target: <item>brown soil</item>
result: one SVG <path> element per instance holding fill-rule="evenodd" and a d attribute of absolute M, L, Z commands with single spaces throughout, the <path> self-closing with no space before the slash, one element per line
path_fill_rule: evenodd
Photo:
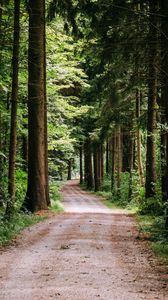
<path fill-rule="evenodd" d="M 138 240 L 136 227 L 132 217 L 117 210 L 111 210 L 107 208 L 100 202 L 99 198 L 88 194 L 80 189 L 76 181 L 70 181 L 65 186 L 63 190 L 65 212 L 52 217 L 43 222 L 23 231 L 16 240 L 16 244 L 2 251 L 0 257 L 0 300 L 47 300 L 53 299 L 68 300 L 94 300 L 98 299 L 103 300 L 168 299 L 168 271 L 165 266 L 158 262 L 144 242 Z"/>

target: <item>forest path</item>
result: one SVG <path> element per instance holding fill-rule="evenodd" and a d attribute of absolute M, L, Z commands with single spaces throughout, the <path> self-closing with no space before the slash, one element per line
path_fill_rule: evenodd
<path fill-rule="evenodd" d="M 168 299 L 168 275 L 165 267 L 154 258 L 150 250 L 147 248 L 146 243 L 138 240 L 136 227 L 132 218 L 120 211 L 107 209 L 100 201 L 98 197 L 90 195 L 86 192 L 81 191 L 76 181 L 69 181 L 63 189 L 64 203 L 65 209 L 70 213 L 61 213 L 22 232 L 16 240 L 16 244 L 0 252 L 0 300 L 48 300 L 52 299 L 69 300 L 121 300 L 148 299 L 152 300 L 157 299 Z"/>

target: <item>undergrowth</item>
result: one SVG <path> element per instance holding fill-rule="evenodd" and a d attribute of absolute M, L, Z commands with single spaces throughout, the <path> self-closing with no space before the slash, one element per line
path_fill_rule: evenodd
<path fill-rule="evenodd" d="M 4 218 L 4 212 L 1 211 L 0 216 L 0 246 L 3 246 L 7 244 L 13 239 L 17 236 L 17 234 L 21 232 L 21 230 L 22 230 L 27 227 L 45 219 L 47 217 L 38 216 L 31 214 L 27 214 L 15 212 L 10 222 L 5 221 Z"/>
<path fill-rule="evenodd" d="M 60 212 L 64 211 L 63 207 L 61 203 L 62 197 L 61 193 L 61 189 L 63 185 L 63 182 L 59 183 L 61 182 L 51 182 L 50 185 L 50 195 L 51 203 L 51 207 L 50 209 L 55 212 Z"/>
<path fill-rule="evenodd" d="M 111 180 L 109 176 L 105 176 L 103 182 L 101 191 L 97 192 L 98 195 L 102 196 L 105 200 L 104 202 L 106 206 L 107 206 L 110 208 L 118 208 L 127 210 L 130 212 L 135 213 L 137 210 L 137 205 L 134 200 L 134 198 L 129 199 L 129 173 L 123 173 L 122 176 L 121 180 L 121 184 L 120 189 L 113 188 L 113 191 L 111 188 Z"/>
<path fill-rule="evenodd" d="M 151 246 L 155 254 L 162 258 L 167 265 L 168 263 L 168 230 L 166 229 L 165 229 L 163 216 L 140 215 L 137 215 L 137 220 L 139 225 L 139 229 L 140 235 L 144 238 L 145 238 L 151 242 Z"/>
<path fill-rule="evenodd" d="M 23 194 L 19 197 L 17 199 L 12 217 L 10 221 L 8 221 L 4 219 L 5 211 L 5 206 L 1 208 L 0 213 L 0 246 L 2 246 L 6 245 L 16 237 L 23 229 L 39 222 L 47 218 L 47 215 L 37 215 L 29 213 L 24 213 L 20 211 L 20 208 L 22 204 L 22 202 L 24 198 L 24 193 L 21 193 Z M 61 193 L 60 191 L 61 187 L 60 183 L 52 183 L 51 181 L 50 188 L 51 210 L 55 212 L 59 212 L 63 211 L 63 207 L 61 205 Z M 22 178 L 24 174 L 19 173 L 21 178 Z M 25 191 L 25 185 L 23 190 Z"/>

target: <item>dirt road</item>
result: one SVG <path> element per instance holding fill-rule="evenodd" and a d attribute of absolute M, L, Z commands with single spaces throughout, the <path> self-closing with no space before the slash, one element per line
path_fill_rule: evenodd
<path fill-rule="evenodd" d="M 104 207 L 97 197 L 88 195 L 86 192 L 81 191 L 77 185 L 76 181 L 71 181 L 63 188 L 64 200 L 64 206 L 67 213 L 63 213 L 23 231 L 17 239 L 16 245 L 11 247 L 0 253 L 0 300 L 48 300 L 52 299 L 69 300 L 121 300 L 148 299 L 152 300 L 157 299 L 168 299 L 168 288 L 166 284 L 168 281 L 168 274 L 165 267 L 156 261 L 150 250 L 146 249 L 145 245 L 137 239 L 137 233 L 135 225 L 130 217 L 120 211 L 114 211 Z"/>

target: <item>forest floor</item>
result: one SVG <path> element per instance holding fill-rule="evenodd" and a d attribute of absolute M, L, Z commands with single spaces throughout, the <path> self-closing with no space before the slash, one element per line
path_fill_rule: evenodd
<path fill-rule="evenodd" d="M 148 246 L 147 242 L 138 239 L 138 232 L 133 217 L 128 215 L 121 210 L 107 208 L 103 205 L 98 197 L 81 190 L 76 181 L 70 181 L 63 188 L 63 192 L 65 212 L 56 215 L 23 231 L 17 238 L 13 244 L 5 248 L 0 251 L 0 300 L 48 300 L 52 299 L 69 300 L 92 300 L 96 299 L 105 300 L 164 299 L 168 299 L 168 269 L 160 262 L 155 258 Z"/>

